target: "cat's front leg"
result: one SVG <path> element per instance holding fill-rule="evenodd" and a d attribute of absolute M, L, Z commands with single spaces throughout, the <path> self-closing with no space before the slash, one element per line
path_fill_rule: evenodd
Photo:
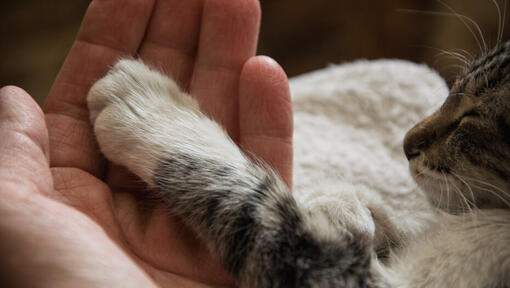
<path fill-rule="evenodd" d="M 219 125 L 200 112 L 198 104 L 190 97 L 181 91 L 172 80 L 135 60 L 120 60 L 108 74 L 91 88 L 88 99 L 91 118 L 100 148 L 107 158 L 116 163 L 125 166 L 145 181 L 163 202 L 184 219 L 206 242 L 213 253 L 237 279 L 240 287 L 363 287 L 366 283 L 371 252 L 370 244 L 355 237 L 348 229 L 331 223 L 322 213 L 310 213 L 300 208 L 286 186 L 272 170 L 249 160 L 230 139 Z"/>

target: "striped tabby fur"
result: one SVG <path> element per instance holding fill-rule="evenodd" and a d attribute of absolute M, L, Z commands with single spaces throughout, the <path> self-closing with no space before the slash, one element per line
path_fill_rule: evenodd
<path fill-rule="evenodd" d="M 452 212 L 461 212 L 475 207 L 482 208 L 509 208 L 510 199 L 510 164 L 510 41 L 499 45 L 482 57 L 472 62 L 460 75 L 453 85 L 448 98 L 438 111 L 421 122 L 407 133 L 404 143 L 404 150 L 410 162 L 411 171 L 418 184 L 422 186 L 433 203 Z M 439 185 L 445 185 L 444 181 L 461 192 L 441 195 Z"/>

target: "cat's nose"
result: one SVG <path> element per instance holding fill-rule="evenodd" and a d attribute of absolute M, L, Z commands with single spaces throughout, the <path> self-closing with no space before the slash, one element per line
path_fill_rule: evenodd
<path fill-rule="evenodd" d="M 414 158 L 420 155 L 421 151 L 417 149 L 412 141 L 409 141 L 409 139 L 406 134 L 406 136 L 404 140 L 404 152 L 407 159 L 409 161 Z"/>
<path fill-rule="evenodd" d="M 409 161 L 416 157 L 420 156 L 423 152 L 426 154 L 438 137 L 438 133 L 441 133 L 442 128 L 442 123 L 445 121 L 437 116 L 437 113 L 434 113 L 417 124 L 411 129 L 407 132 L 404 138 L 404 142 L 403 147 L 406 157 Z"/>
<path fill-rule="evenodd" d="M 413 128 L 405 134 L 403 149 L 406 157 L 408 161 L 414 158 L 419 156 L 422 152 L 428 145 L 428 140 L 430 136 L 426 129 L 424 129 L 418 124 Z"/>

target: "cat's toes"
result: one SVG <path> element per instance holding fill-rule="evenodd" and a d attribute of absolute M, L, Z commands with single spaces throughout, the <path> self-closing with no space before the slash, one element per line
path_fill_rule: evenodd
<path fill-rule="evenodd" d="M 332 223 L 337 223 L 349 231 L 359 239 L 363 239 L 371 242 L 375 234 L 375 225 L 369 209 L 359 201 L 356 195 L 350 193 L 346 193 L 343 195 L 337 195 L 334 197 L 330 195 L 326 195 L 320 196 L 314 199 L 309 203 L 308 208 L 311 213 L 323 213 L 329 218 Z"/>
<path fill-rule="evenodd" d="M 112 69 L 101 79 L 92 86 L 89 92 L 87 99 L 91 122 L 94 125 L 99 114 L 109 105 L 120 104 L 142 117 L 148 113 L 155 113 L 160 112 L 162 108 L 169 109 L 167 112 L 174 110 L 190 110 L 198 114 L 199 109 L 198 104 L 188 95 L 182 92 L 174 81 L 157 71 L 150 68 L 140 60 L 126 59 L 122 59 L 116 63 Z"/>
<path fill-rule="evenodd" d="M 129 68 L 138 66 L 137 61 L 124 59 L 117 62 L 117 64 L 101 79 L 92 86 L 87 97 L 87 101 L 91 123 L 94 125 L 99 114 L 109 105 L 121 102 L 123 97 L 129 93 L 128 88 L 129 86 L 133 86 L 133 83 L 129 83 L 127 76 L 132 74 L 133 68 Z"/>

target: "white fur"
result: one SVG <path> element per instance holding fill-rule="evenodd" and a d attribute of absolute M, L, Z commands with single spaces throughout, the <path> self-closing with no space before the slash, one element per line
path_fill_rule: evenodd
<path fill-rule="evenodd" d="M 375 238 L 375 225 L 370 211 L 358 198 L 356 187 L 345 185 L 341 187 L 343 193 L 337 193 L 333 200 L 331 196 L 325 195 L 319 196 L 312 199 L 307 203 L 306 207 L 314 214 L 320 212 L 326 216 L 329 220 L 328 223 L 334 223 L 338 226 L 344 227 L 346 228 L 357 237 L 362 237 L 368 240 Z M 314 225 L 318 225 L 316 222 L 310 221 Z M 330 187 L 331 191 L 336 188 Z"/>
<path fill-rule="evenodd" d="M 428 287 L 432 288 L 451 287 L 510 287 L 510 250 L 507 245 L 510 241 L 510 212 L 506 210 L 493 210 L 479 210 L 472 214 L 457 216 L 446 214 L 442 214 L 439 222 L 432 227 L 425 233 L 409 242 L 409 245 L 392 257 L 386 268 L 381 269 L 381 277 L 385 279 L 386 287 Z"/>
<path fill-rule="evenodd" d="M 380 60 L 376 61 L 362 61 L 331 67 L 298 77 L 291 80 L 295 118 L 295 158 L 294 194 L 303 203 L 313 203 L 315 199 L 331 203 L 345 197 L 344 191 L 350 191 L 350 187 L 354 186 L 361 202 L 369 208 L 376 224 L 375 245 L 380 247 L 392 242 L 394 251 L 388 263 L 373 262 L 373 268 L 380 276 L 384 287 L 446 287 L 450 288 L 479 287 L 508 287 L 510 276 L 510 251 L 508 247 L 510 231 L 510 212 L 503 210 L 488 211 L 469 217 L 438 214 L 429 204 L 410 176 L 402 145 L 404 135 L 411 127 L 433 111 L 447 98 L 448 88 L 438 74 L 424 66 L 398 60 Z M 496 283 L 504 279 L 507 283 Z"/>
<path fill-rule="evenodd" d="M 103 78 L 94 84 L 88 95 L 88 104 L 95 133 L 101 150 L 111 161 L 128 167 L 148 184 L 152 184 L 154 172 L 160 160 L 164 160 L 166 155 L 179 152 L 194 155 L 200 158 L 215 159 L 232 163 L 238 163 L 241 170 L 245 165 L 246 159 L 220 126 L 200 112 L 198 103 L 188 95 L 180 91 L 174 81 L 156 71 L 149 70 L 147 66 L 140 61 L 124 59 L 118 62 L 112 70 Z"/>

